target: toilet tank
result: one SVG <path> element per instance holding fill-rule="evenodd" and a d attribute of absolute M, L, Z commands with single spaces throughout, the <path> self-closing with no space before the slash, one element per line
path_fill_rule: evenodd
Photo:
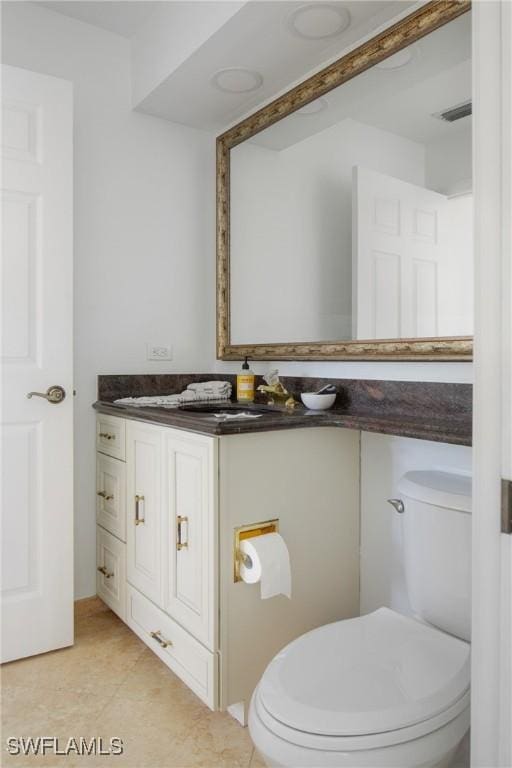
<path fill-rule="evenodd" d="M 399 482 L 399 492 L 404 505 L 404 512 L 402 516 L 405 574 L 408 598 L 413 612 L 424 621 L 464 640 L 470 641 L 471 609 L 471 477 L 458 474 L 439 471 L 413 471 L 405 474 Z"/>

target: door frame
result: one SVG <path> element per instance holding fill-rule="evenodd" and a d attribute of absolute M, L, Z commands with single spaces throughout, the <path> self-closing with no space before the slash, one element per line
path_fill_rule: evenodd
<path fill-rule="evenodd" d="M 512 718 L 512 663 L 510 657 L 512 637 L 512 536 L 501 532 L 501 478 L 512 480 L 512 374 L 512 315 L 509 307 L 512 300 L 511 249 L 512 125 L 511 112 L 512 46 L 512 6 L 509 0 L 476 0 L 473 5 L 473 127 L 474 180 L 475 194 L 475 312 L 473 546 L 472 707 L 471 765 L 481 768 L 512 766 L 512 738 L 509 725 Z"/>

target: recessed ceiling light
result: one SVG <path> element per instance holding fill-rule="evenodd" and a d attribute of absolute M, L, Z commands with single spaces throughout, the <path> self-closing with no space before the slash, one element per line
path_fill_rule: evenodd
<path fill-rule="evenodd" d="M 310 116 L 315 115 L 327 109 L 329 105 L 327 100 L 321 97 L 307 104 L 295 112 L 294 114 L 300 116 Z"/>
<path fill-rule="evenodd" d="M 394 70 L 406 66 L 410 62 L 413 57 L 413 52 L 409 47 L 402 50 L 378 63 L 375 67 L 386 70 Z"/>
<path fill-rule="evenodd" d="M 344 8 L 330 3 L 317 2 L 299 7 L 291 14 L 288 21 L 289 28 L 292 33 L 304 39 L 313 40 L 318 40 L 335 37 L 343 32 L 350 24 L 350 13 Z"/>
<path fill-rule="evenodd" d="M 237 94 L 251 92 L 260 88 L 263 83 L 263 78 L 261 74 L 255 71 L 237 67 L 223 69 L 217 72 L 211 79 L 211 84 L 221 91 L 228 93 Z"/>

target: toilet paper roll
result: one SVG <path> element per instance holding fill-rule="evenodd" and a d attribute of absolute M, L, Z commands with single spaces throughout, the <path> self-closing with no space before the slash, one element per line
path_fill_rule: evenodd
<path fill-rule="evenodd" d="M 290 559 L 288 549 L 284 540 L 279 533 L 270 533 L 245 539 L 240 542 L 240 551 L 250 559 L 240 565 L 240 575 L 243 581 L 249 584 L 260 583 L 261 598 L 266 599 L 282 593 L 291 599 L 291 578 Z"/>

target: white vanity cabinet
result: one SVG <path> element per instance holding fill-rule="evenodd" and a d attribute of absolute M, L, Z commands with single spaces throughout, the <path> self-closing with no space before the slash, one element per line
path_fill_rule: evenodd
<path fill-rule="evenodd" d="M 106 469 L 120 479 L 123 473 L 116 463 L 113 470 L 104 453 L 114 441 L 117 452 L 122 441 L 126 463 L 116 459 L 124 467 L 126 487 L 126 545 L 100 506 L 98 523 L 98 593 L 138 635 L 211 709 L 230 709 L 243 722 L 252 691 L 269 661 L 285 644 L 310 629 L 335 620 L 359 615 L 359 433 L 335 428 L 306 428 L 216 437 L 143 421 L 125 420 L 123 438 L 117 438 L 119 418 L 101 415 L 103 433 L 116 426 L 116 440 L 98 443 L 98 483 L 111 495 L 103 476 Z M 278 519 L 279 530 L 289 549 L 292 573 L 292 596 L 261 600 L 259 585 L 235 581 L 235 531 L 241 527 Z M 126 563 L 124 588 L 117 589 L 123 576 L 123 555 Z M 115 576 L 107 576 L 114 568 L 116 551 L 119 561 Z"/>

